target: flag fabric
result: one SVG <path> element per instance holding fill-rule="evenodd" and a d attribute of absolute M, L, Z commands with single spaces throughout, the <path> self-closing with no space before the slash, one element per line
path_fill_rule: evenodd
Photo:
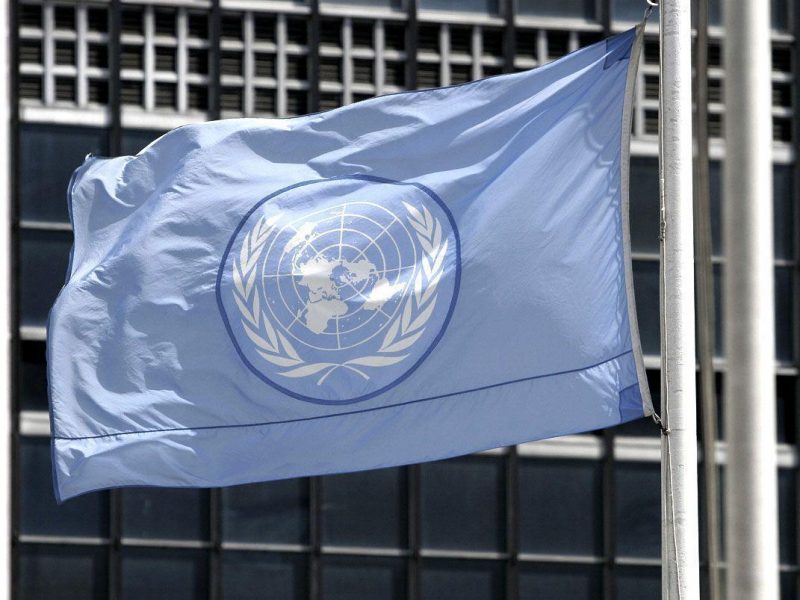
<path fill-rule="evenodd" d="M 632 93 L 642 34 L 635 29 L 577 51 L 537 69 L 454 86 L 388 95 L 326 112 L 288 119 L 235 119 L 181 127 L 164 135 L 133 157 L 89 158 L 74 173 L 68 192 L 74 242 L 67 280 L 49 316 L 47 357 L 55 489 L 59 501 L 97 489 L 124 486 L 218 486 L 409 464 L 609 426 L 651 414 L 635 316 L 628 225 L 628 155 Z"/>

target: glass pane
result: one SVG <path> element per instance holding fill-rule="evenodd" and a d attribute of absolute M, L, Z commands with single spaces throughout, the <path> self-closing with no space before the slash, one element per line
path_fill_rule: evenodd
<path fill-rule="evenodd" d="M 208 556 L 204 551 L 182 549 L 178 550 L 169 550 L 138 548 L 124 548 L 122 554 L 122 598 L 126 600 L 140 600 L 144 598 L 167 598 L 171 600 L 205 600 L 208 596 Z"/>
<path fill-rule="evenodd" d="M 401 0 L 322 0 L 322 5 L 367 6 L 377 8 L 385 8 L 396 9 L 398 10 L 402 8 L 402 4 Z"/>
<path fill-rule="evenodd" d="M 616 463 L 616 489 L 617 551 L 618 555 L 628 557 L 646 557 L 659 558 L 661 551 L 660 526 L 661 519 L 660 506 L 660 463 Z"/>
<path fill-rule="evenodd" d="M 634 261 L 633 269 L 637 316 L 643 354 L 660 356 L 659 277 L 659 261 Z"/>
<path fill-rule="evenodd" d="M 798 387 L 798 382 L 796 377 L 790 376 L 778 376 L 776 384 L 777 398 L 777 441 L 781 443 L 796 444 L 798 439 L 795 418 L 797 408 L 796 391 Z"/>
<path fill-rule="evenodd" d="M 602 554 L 602 472 L 600 462 L 543 459 L 543 460 L 521 460 L 519 471 L 519 492 L 520 544 L 522 552 L 556 554 L 572 554 L 597 555 Z"/>
<path fill-rule="evenodd" d="M 420 8 L 424 10 L 428 9 L 455 12 L 472 12 L 486 14 L 498 14 L 498 0 L 420 0 Z"/>
<path fill-rule="evenodd" d="M 504 543 L 504 463 L 496 457 L 478 457 L 472 456 L 421 465 L 422 542 L 425 548 L 481 550 L 502 550 Z"/>
<path fill-rule="evenodd" d="M 793 343 L 793 337 L 795 329 L 793 314 L 792 268 L 775 268 L 775 292 L 776 336 L 776 355 L 779 361 L 792 362 L 794 358 Z"/>
<path fill-rule="evenodd" d="M 265 590 L 269 590 L 269 597 L 285 600 L 303 600 L 308 597 L 307 580 L 307 564 L 306 557 L 302 555 L 284 555 L 262 552 L 241 552 L 225 551 L 223 559 L 223 573 L 224 599 L 229 600 L 250 600 L 264 596 Z"/>
<path fill-rule="evenodd" d="M 469 560 L 431 560 L 423 562 L 421 578 L 421 600 L 439 600 L 453 598 L 461 600 L 500 600 L 504 598 L 504 565 L 499 563 Z"/>
<path fill-rule="evenodd" d="M 617 600 L 660 600 L 661 596 L 661 577 L 660 568 L 656 567 L 629 567 L 617 567 L 616 594 Z"/>
<path fill-rule="evenodd" d="M 780 575 L 780 596 L 781 600 L 797 600 L 798 596 L 797 576 L 796 573 L 790 572 L 782 572 Z"/>
<path fill-rule="evenodd" d="M 709 168 L 709 186 L 710 190 L 709 195 L 711 225 L 712 245 L 712 254 L 715 256 L 721 256 L 722 252 L 722 216 L 721 212 L 722 192 L 722 164 L 718 161 L 710 161 Z"/>
<path fill-rule="evenodd" d="M 401 559 L 385 558 L 345 557 L 328 556 L 324 558 L 322 569 L 322 599 L 327 600 L 360 600 L 364 599 L 387 600 L 400 600 L 406 598 L 406 580 L 405 561 Z"/>
<path fill-rule="evenodd" d="M 45 349 L 45 344 L 41 342 L 23 341 L 21 347 L 19 369 L 19 384 L 20 406 L 22 410 L 48 410 Z"/>
<path fill-rule="evenodd" d="M 794 239 L 794 167 L 790 165 L 775 165 L 773 171 L 774 215 L 774 234 L 775 256 L 779 258 L 789 259 L 793 257 Z"/>
<path fill-rule="evenodd" d="M 73 171 L 82 164 L 86 155 L 92 153 L 103 155 L 107 154 L 107 130 L 97 128 L 67 127 L 50 124 L 45 125 L 23 124 L 20 127 L 20 176 L 19 180 L 21 204 L 21 218 L 26 219 L 46 221 L 68 222 L 67 199 L 67 188 Z"/>
<path fill-rule="evenodd" d="M 72 234 L 68 232 L 38 231 L 22 230 L 20 236 L 21 244 L 20 305 L 22 325 L 44 326 L 49 311 L 65 280 L 72 243 Z"/>
<path fill-rule="evenodd" d="M 93 600 L 101 600 L 107 597 L 107 553 L 105 547 L 87 546 L 65 546 L 21 544 L 19 548 L 19 600 L 51 600 L 56 599 Z"/>
<path fill-rule="evenodd" d="M 776 30 L 785 31 L 789 30 L 789 6 L 790 2 L 787 0 L 771 0 L 771 12 L 770 10 L 772 28 Z"/>
<path fill-rule="evenodd" d="M 194 540 L 207 540 L 209 536 L 208 491 L 191 489 L 137 488 L 122 489 L 123 517 L 123 536 L 129 538 L 144 538 Z"/>
<path fill-rule="evenodd" d="M 226 541 L 299 544 L 308 543 L 308 480 L 300 478 L 231 487 L 222 489 L 223 509 L 223 537 Z"/>
<path fill-rule="evenodd" d="M 630 168 L 630 187 L 629 191 L 631 240 L 632 250 L 640 252 L 659 252 L 659 187 L 658 162 L 656 158 L 650 157 L 632 157 Z"/>
<path fill-rule="evenodd" d="M 641 22 L 646 6 L 647 5 L 638 0 L 613 0 L 612 7 L 612 14 L 614 19 L 618 20 L 634 22 Z M 649 23 L 658 23 L 659 11 L 655 9 L 649 17 Z"/>
<path fill-rule="evenodd" d="M 602 570 L 600 566 L 549 563 L 532 565 L 522 564 L 520 571 L 520 600 L 560 599 L 581 600 L 596 600 L 602 597 Z"/>
<path fill-rule="evenodd" d="M 50 440 L 44 437 L 22 437 L 20 445 L 21 467 L 20 511 L 21 534 L 93 537 L 103 537 L 107 535 L 108 509 L 108 494 L 104 492 L 93 492 L 70 500 L 59 506 L 55 501 L 51 469 Z"/>
<path fill-rule="evenodd" d="M 790 469 L 780 469 L 778 473 L 779 497 L 779 508 L 778 521 L 780 525 L 779 529 L 780 549 L 780 564 L 797 564 L 797 517 L 797 471 Z"/>
<path fill-rule="evenodd" d="M 406 469 L 395 468 L 369 471 L 326 477 L 323 481 L 323 525 L 322 532 L 324 545 L 359 546 L 406 547 L 407 534 Z"/>
<path fill-rule="evenodd" d="M 526 15 L 564 17 L 571 17 L 592 20 L 596 18 L 596 0 L 518 0 L 518 5 L 517 10 L 520 15 Z"/>
<path fill-rule="evenodd" d="M 135 155 L 146 146 L 164 134 L 164 132 L 152 130 L 139 130 L 131 129 L 122 131 L 121 144 L 122 155 Z"/>

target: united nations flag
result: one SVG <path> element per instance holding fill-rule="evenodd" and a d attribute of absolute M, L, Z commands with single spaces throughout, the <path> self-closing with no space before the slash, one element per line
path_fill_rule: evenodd
<path fill-rule="evenodd" d="M 441 458 L 558 435 L 613 425 L 651 413 L 634 312 L 627 216 L 627 172 L 632 90 L 641 34 L 633 29 L 534 70 L 449 87 L 388 95 L 327 112 L 287 120 L 237 119 L 182 127 L 162 137 L 135 156 L 111 159 L 91 157 L 74 173 L 68 194 L 75 241 L 67 281 L 49 316 L 48 360 L 55 484 L 59 500 L 114 485 L 215 486 L 383 467 Z"/>

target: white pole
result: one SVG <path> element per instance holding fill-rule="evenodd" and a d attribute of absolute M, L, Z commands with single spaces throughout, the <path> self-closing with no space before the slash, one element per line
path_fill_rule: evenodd
<path fill-rule="evenodd" d="M 663 422 L 666 432 L 662 437 L 662 577 L 663 599 L 699 600 L 699 548 L 695 357 L 693 202 L 692 82 L 690 0 L 662 0 L 660 4 L 661 80 L 661 134 L 662 254 L 662 348 Z"/>
<path fill-rule="evenodd" d="M 748 0 L 726 0 L 724 5 L 725 123 L 726 151 L 724 169 L 724 238 L 726 261 L 724 272 L 724 333 L 728 368 L 725 377 L 725 431 L 727 446 L 725 533 L 727 565 L 727 592 L 729 600 L 778 599 L 778 562 L 774 304 L 772 214 L 772 159 L 770 2 Z"/>
<path fill-rule="evenodd" d="M 10 261 L 11 253 L 10 239 L 12 206 L 10 178 L 10 157 L 12 153 L 10 142 L 10 90 L 9 81 L 11 73 L 9 54 L 9 39 L 10 31 L 8 19 L 12 3 L 4 3 L 0 9 L 0 101 L 0 146 L 3 150 L 0 160 L 0 273 L 0 297 L 3 301 L 0 310 L 0 405 L 0 474 L 0 544 L 0 600 L 11 598 L 11 483 L 12 479 L 11 448 L 11 408 L 12 404 L 10 375 L 11 347 L 10 279 L 11 275 Z"/>

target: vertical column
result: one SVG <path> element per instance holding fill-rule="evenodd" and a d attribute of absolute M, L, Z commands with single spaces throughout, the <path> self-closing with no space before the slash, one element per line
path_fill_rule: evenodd
<path fill-rule="evenodd" d="M 662 252 L 662 380 L 664 404 L 662 412 L 666 432 L 662 437 L 662 582 L 664 599 L 699 600 L 699 558 L 694 308 L 693 254 L 691 46 L 690 0 L 661 0 L 661 61 L 662 69 L 660 118 L 661 138 Z"/>
<path fill-rule="evenodd" d="M 312 113 L 320 110 L 320 12 L 319 0 L 310 0 L 309 34 L 308 41 L 309 82 L 308 109 Z"/>
<path fill-rule="evenodd" d="M 109 7 L 108 35 L 107 40 L 109 52 L 108 74 L 109 98 L 109 151 L 111 156 L 121 155 L 121 78 L 120 74 L 121 66 L 121 0 L 111 0 Z"/>
<path fill-rule="evenodd" d="M 177 10 L 176 26 L 177 30 L 176 47 L 176 70 L 177 79 L 176 83 L 177 101 L 177 108 L 179 113 L 186 113 L 188 110 L 188 85 L 187 81 L 188 67 L 188 51 L 187 47 L 188 27 L 188 16 L 186 8 L 181 8 Z"/>
<path fill-rule="evenodd" d="M 405 87 L 410 90 L 417 89 L 417 61 L 418 39 L 418 0 L 406 0 L 407 6 L 407 17 L 405 47 L 406 57 L 406 68 Z"/>
<path fill-rule="evenodd" d="M 0 217 L 0 297 L 11 298 L 11 263 L 14 255 L 11 251 L 11 231 L 12 215 L 15 206 L 11 176 L 16 154 L 10 133 L 12 116 L 16 114 L 17 93 L 16 80 L 17 66 L 15 44 L 16 33 L 12 33 L 8 17 L 16 15 L 16 2 L 9 2 L 0 12 L 0 63 L 3 69 L 3 76 L 0 80 L 0 138 L 4 149 L 3 158 L 0 162 L 0 194 L 4 201 Z M 6 303 L 0 311 L 0 386 L 2 401 L 0 413 L 0 470 L 3 474 L 0 480 L 0 558 L 0 600 L 6 600 L 12 597 L 11 581 L 12 475 L 16 471 L 12 464 L 12 447 L 17 436 L 12 436 L 13 402 L 11 374 L 12 346 L 11 325 L 12 303 Z"/>
<path fill-rule="evenodd" d="M 211 120 L 219 119 L 221 114 L 221 37 L 222 17 L 220 0 L 212 0 L 209 18 L 210 39 L 209 62 L 209 90 L 208 119 Z"/>
<path fill-rule="evenodd" d="M 703 455 L 703 507 L 706 517 L 705 534 L 708 562 L 708 600 L 721 600 L 719 563 L 720 559 L 719 546 L 720 540 L 718 503 L 719 499 L 715 452 L 717 416 L 715 377 L 713 362 L 715 339 L 714 331 L 715 323 L 710 205 L 708 117 L 708 0 L 699 0 L 695 5 L 695 24 L 697 31 L 694 59 L 695 77 L 694 81 L 695 99 L 694 125 L 696 144 L 694 175 L 694 220 L 696 256 L 695 271 L 697 313 L 697 351 L 700 371 L 701 424 Z"/>
<path fill-rule="evenodd" d="M 75 7 L 76 27 L 76 39 L 75 43 L 76 59 L 76 102 L 79 107 L 84 108 L 88 102 L 88 78 L 87 74 L 88 60 L 87 54 L 88 52 L 87 33 L 88 29 L 87 16 L 87 7 L 79 5 Z"/>
<path fill-rule="evenodd" d="M 729 600 L 778 598 L 778 563 L 774 305 L 772 207 L 772 153 L 770 10 L 769 3 L 731 0 L 724 4 L 726 39 L 736 42 L 724 44 L 726 161 L 724 171 L 724 232 L 726 261 L 724 275 L 724 314 L 723 321 L 728 366 L 725 385 L 725 429 L 728 446 L 728 464 L 726 472 L 726 501 L 727 592 Z"/>

